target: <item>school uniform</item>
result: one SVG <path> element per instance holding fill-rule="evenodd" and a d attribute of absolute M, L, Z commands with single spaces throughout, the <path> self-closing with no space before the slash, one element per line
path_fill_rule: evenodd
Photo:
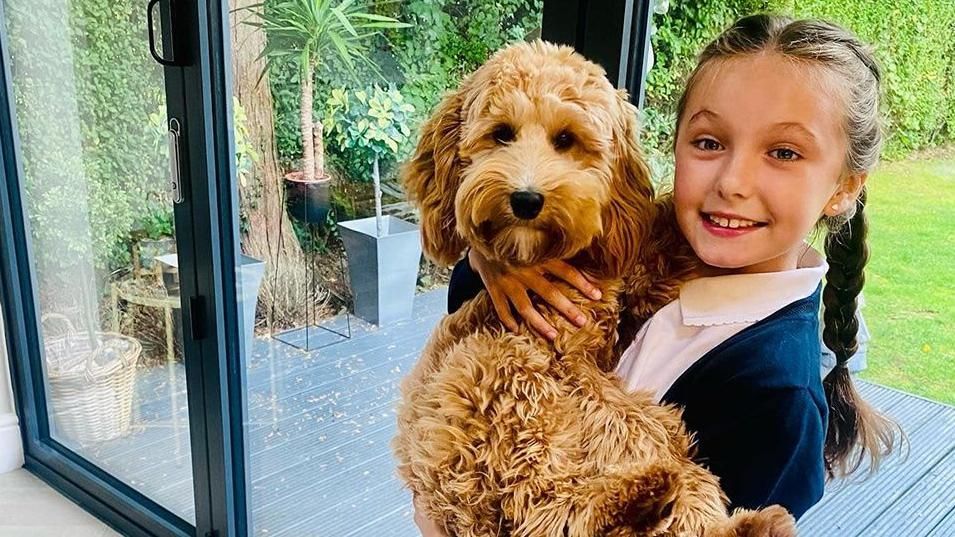
<path fill-rule="evenodd" d="M 779 503 L 798 518 L 822 497 L 825 480 L 823 452 L 829 410 L 822 387 L 820 371 L 821 344 L 819 338 L 820 283 L 827 267 L 817 252 L 811 251 L 801 266 L 790 271 L 762 274 L 739 274 L 695 279 L 683 285 L 678 299 L 661 309 L 642 326 L 631 345 L 623 353 L 615 371 L 630 390 L 650 390 L 658 401 L 682 406 L 684 421 L 697 440 L 696 460 L 716 474 L 733 507 L 756 508 Z M 449 313 L 483 289 L 483 283 L 464 258 L 453 270 L 449 289 Z"/>

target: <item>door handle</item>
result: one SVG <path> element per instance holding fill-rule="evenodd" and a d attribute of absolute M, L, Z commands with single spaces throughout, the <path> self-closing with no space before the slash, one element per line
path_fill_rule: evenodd
<path fill-rule="evenodd" d="M 184 64 L 176 60 L 175 47 L 171 36 L 169 41 L 170 47 L 170 58 L 164 57 L 157 52 L 153 16 L 155 7 L 162 0 L 150 0 L 147 6 L 147 18 L 148 36 L 150 53 L 155 60 L 159 63 L 166 66 L 182 66 Z M 173 0 L 169 0 L 171 9 Z"/>
<path fill-rule="evenodd" d="M 171 197 L 173 202 L 177 204 L 184 200 L 184 195 L 182 187 L 180 160 L 180 143 L 181 127 L 178 118 L 171 118 L 169 121 L 169 128 L 167 135 Z"/>

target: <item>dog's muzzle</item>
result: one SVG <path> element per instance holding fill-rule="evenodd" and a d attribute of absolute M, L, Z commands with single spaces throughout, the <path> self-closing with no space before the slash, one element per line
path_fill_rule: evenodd
<path fill-rule="evenodd" d="M 544 197 L 540 193 L 524 190 L 513 192 L 510 196 L 510 204 L 515 216 L 524 220 L 531 220 L 538 216 L 544 204 Z"/>

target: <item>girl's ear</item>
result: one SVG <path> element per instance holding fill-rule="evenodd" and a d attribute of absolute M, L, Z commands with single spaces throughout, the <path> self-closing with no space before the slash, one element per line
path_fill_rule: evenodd
<path fill-rule="evenodd" d="M 846 213 L 855 203 L 861 194 L 868 178 L 868 172 L 850 173 L 842 182 L 837 190 L 831 197 L 826 205 L 824 212 L 825 216 L 834 217 Z"/>
<path fill-rule="evenodd" d="M 468 85 L 466 80 L 460 89 L 446 96 L 431 116 L 422 127 L 418 144 L 414 155 L 401 169 L 401 180 L 408 199 L 420 209 L 420 225 L 423 247 L 429 258 L 442 265 L 453 264 L 458 260 L 466 245 L 465 240 L 456 230 L 455 207 L 455 196 L 460 184 L 462 163 L 458 153 L 458 148 L 462 118 L 462 108 Z"/>

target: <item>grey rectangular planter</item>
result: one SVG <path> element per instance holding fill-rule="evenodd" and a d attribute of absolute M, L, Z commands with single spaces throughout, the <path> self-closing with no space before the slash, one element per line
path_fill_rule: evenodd
<path fill-rule="evenodd" d="M 258 293 L 265 270 L 265 262 L 240 253 L 240 264 L 236 268 L 239 287 L 237 290 L 244 341 L 245 341 L 245 353 L 251 352 L 254 334 L 255 316 Z M 175 295 L 179 294 L 178 271 L 178 254 L 167 254 L 153 258 L 164 267 L 163 274 L 163 281 L 168 294 Z"/>
<path fill-rule="evenodd" d="M 352 290 L 354 297 L 355 315 L 378 326 L 411 317 L 419 265 L 422 252 L 418 226 L 391 216 L 384 216 L 383 221 L 383 232 L 381 237 L 377 237 L 375 217 L 339 222 L 338 225 L 347 255 Z"/>
<path fill-rule="evenodd" d="M 246 357 L 250 357 L 252 350 L 257 302 L 259 289 L 265 272 L 265 262 L 241 253 L 240 265 L 237 269 L 237 278 L 239 285 L 237 291 L 245 342 L 245 349 Z"/>

